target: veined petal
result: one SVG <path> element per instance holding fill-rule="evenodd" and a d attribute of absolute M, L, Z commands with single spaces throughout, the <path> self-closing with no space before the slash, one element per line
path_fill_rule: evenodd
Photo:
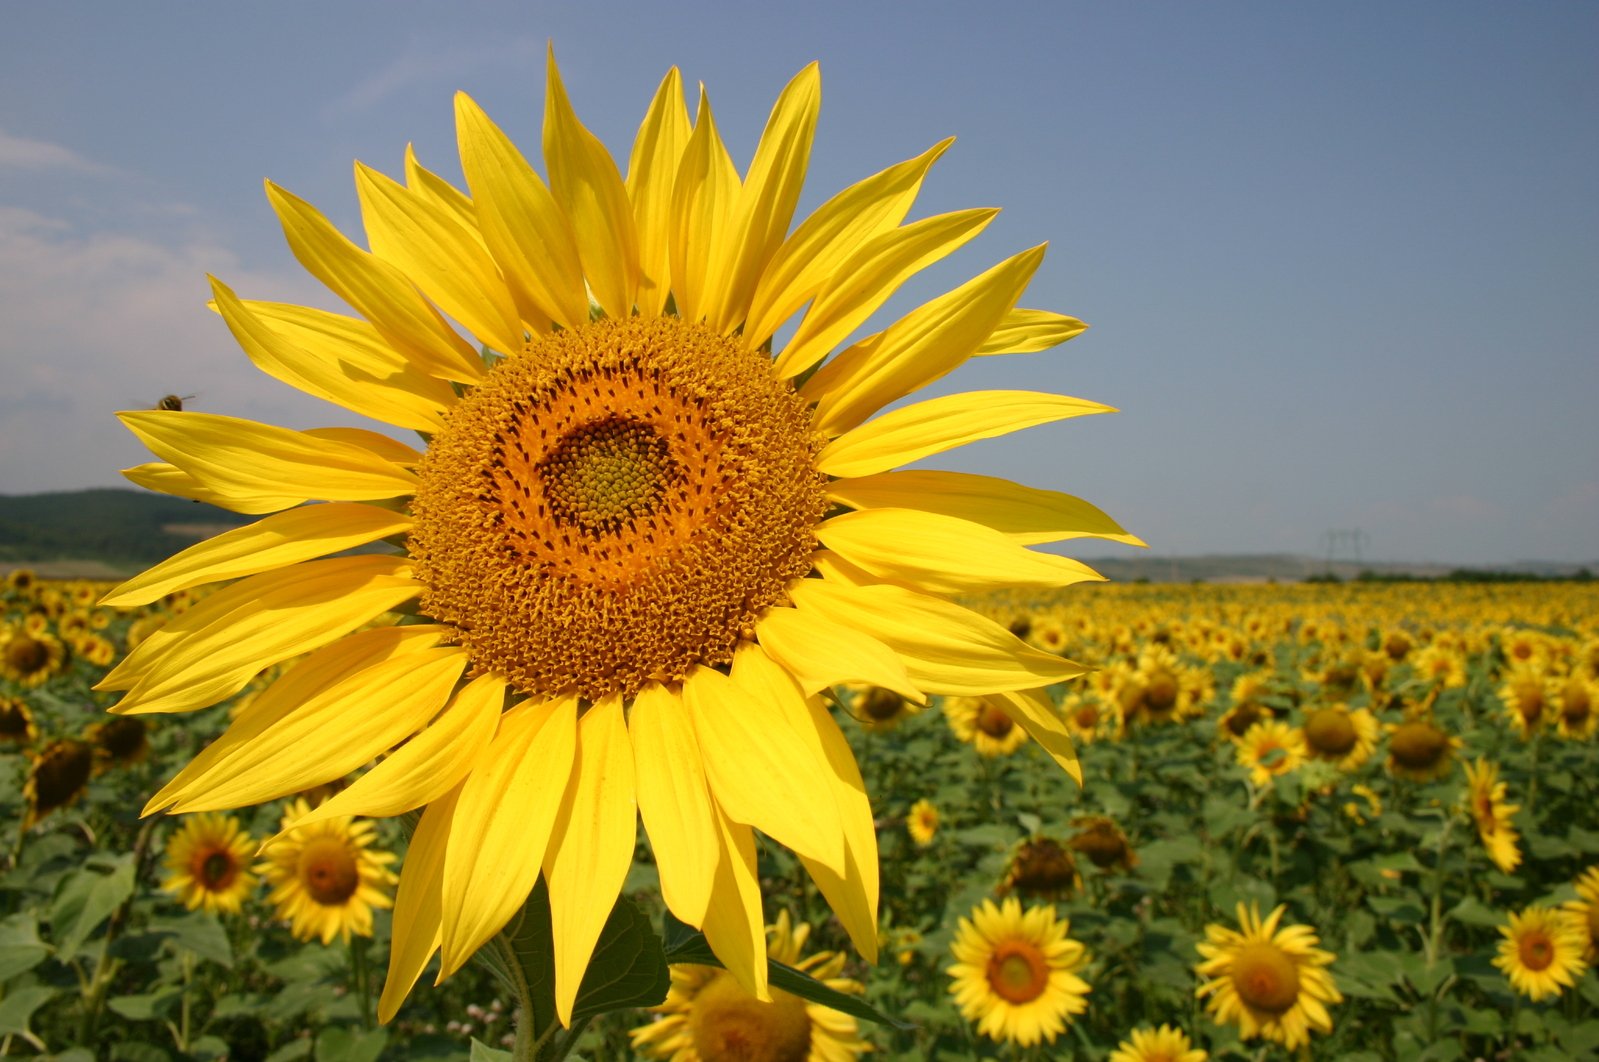
<path fill-rule="evenodd" d="M 618 169 L 604 145 L 584 127 L 574 112 L 561 80 L 551 44 L 548 50 L 546 99 L 543 134 L 543 147 L 552 193 L 573 224 L 583 270 L 596 300 L 610 317 L 627 317 L 632 311 L 640 273 L 638 240 L 632 207 Z"/>
<path fill-rule="evenodd" d="M 409 740 L 349 785 L 297 820 L 297 827 L 342 814 L 375 817 L 393 816 L 437 800 L 464 778 L 491 742 L 506 698 L 507 683 L 496 675 L 483 674 L 455 693 L 446 709 Z"/>
<path fill-rule="evenodd" d="M 967 360 L 1022 294 L 1044 256 L 1043 246 L 1018 254 L 899 319 L 877 337 L 847 349 L 824 365 L 799 389 L 802 396 L 816 402 L 816 428 L 831 437 L 853 427 L 884 406 L 944 376 Z"/>
<path fill-rule="evenodd" d="M 1083 581 L 1103 581 L 1103 577 L 1084 564 L 1070 558 L 1030 550 L 984 524 L 951 516 L 911 509 L 883 508 L 843 513 L 817 524 L 816 535 L 821 543 L 846 560 L 874 574 L 911 583 L 933 593 L 975 593 L 991 587 L 1022 587 L 1052 589 Z"/>
<path fill-rule="evenodd" d="M 901 470 L 861 478 L 836 480 L 829 484 L 829 497 L 839 504 L 858 510 L 885 508 L 917 509 L 986 524 L 1018 543 L 1030 545 L 1082 537 L 1093 537 L 1139 546 L 1145 544 L 1091 504 L 1065 493 L 1028 487 L 1001 478 L 955 472 L 924 470 Z"/>
<path fill-rule="evenodd" d="M 121 470 L 121 474 L 136 485 L 158 492 L 207 503 L 231 511 L 253 515 L 278 511 L 300 503 L 302 499 L 273 493 L 237 494 L 227 495 L 207 488 L 186 472 L 167 462 L 151 462 Z"/>
<path fill-rule="evenodd" d="M 713 951 L 736 981 L 745 991 L 764 1001 L 770 1001 L 764 923 L 753 833 L 749 827 L 732 821 L 719 811 L 716 816 L 721 852 L 716 864 L 715 884 L 702 929 Z"/>
<path fill-rule="evenodd" d="M 121 607 L 144 605 L 174 591 L 247 576 L 334 553 L 408 531 L 411 517 L 373 506 L 356 503 L 332 502 L 293 509 L 209 538 L 178 553 L 117 587 L 100 600 L 100 604 Z"/>
<path fill-rule="evenodd" d="M 407 144 L 405 156 L 406 184 L 414 194 L 428 198 L 438 207 L 448 213 L 458 226 L 487 250 L 487 246 L 478 227 L 476 211 L 469 197 L 444 179 L 421 165 L 412 144 Z"/>
<path fill-rule="evenodd" d="M 971 209 L 927 218 L 875 235 L 850 254 L 823 286 L 773 367 L 784 378 L 798 376 L 821 360 L 891 297 L 905 280 L 929 264 L 943 258 L 978 234 L 998 213 L 998 209 Z"/>
<path fill-rule="evenodd" d="M 817 784 L 826 770 L 780 710 L 713 668 L 696 668 L 684 684 L 684 696 L 699 742 L 713 800 L 734 821 L 755 827 L 785 846 L 809 856 L 841 872 L 844 867 L 842 832 L 830 786 L 817 793 Z"/>
<path fill-rule="evenodd" d="M 1083 781 L 1081 769 L 1069 731 L 1055 710 L 1046 692 L 1040 689 L 1004 692 L 990 695 L 985 699 L 999 707 L 1018 725 L 1024 728 L 1081 788 Z"/>
<path fill-rule="evenodd" d="M 814 61 L 797 74 L 783 90 L 773 108 L 741 190 L 730 236 L 736 254 L 721 284 L 711 293 L 715 301 L 706 311 L 710 326 L 727 334 L 745 321 L 756 284 L 786 235 L 798 201 L 808 165 L 821 99 L 819 64 Z"/>
<path fill-rule="evenodd" d="M 973 356 L 988 356 L 1011 353 L 1020 354 L 1033 353 L 1054 347 L 1084 332 L 1089 325 L 1078 319 L 1049 311 L 1019 308 L 1013 308 L 978 349 Z"/>
<path fill-rule="evenodd" d="M 406 654 L 348 674 L 263 731 L 244 740 L 224 734 L 218 741 L 228 749 L 213 769 L 195 778 L 177 795 L 170 809 L 180 813 L 236 808 L 278 799 L 337 779 L 405 740 L 428 722 L 447 701 L 469 658 L 459 647 L 442 647 Z M 336 743 L 326 740 L 330 733 L 339 734 Z"/>
<path fill-rule="evenodd" d="M 839 625 L 871 634 L 898 654 L 913 682 L 930 692 L 953 695 L 980 695 L 999 690 L 1036 688 L 1081 675 L 1088 670 L 1081 665 L 1028 645 L 1002 626 L 966 608 L 935 597 L 885 585 L 859 587 L 827 580 L 800 580 L 790 591 L 798 611 L 829 618 Z"/>
<path fill-rule="evenodd" d="M 662 898 L 674 915 L 695 928 L 702 926 L 713 886 L 720 844 L 700 747 L 683 699 L 657 683 L 643 687 L 634 699 L 627 720 L 633 751 L 638 805 L 659 870 Z"/>
<path fill-rule="evenodd" d="M 685 147 L 673 187 L 669 235 L 672 290 L 679 316 L 686 321 L 699 321 L 707 315 L 717 285 L 731 268 L 731 250 L 727 236 L 733 221 L 733 212 L 741 188 L 738 175 L 716 129 L 709 101 L 702 84 L 698 113 L 692 133 Z"/>
<path fill-rule="evenodd" d="M 661 314 L 671 290 L 671 219 L 672 191 L 682 156 L 692 131 L 683 94 L 681 73 L 673 66 L 662 81 L 636 137 L 630 157 L 626 187 L 633 206 L 638 238 L 641 272 L 637 304 L 640 313 L 648 317 Z"/>
<path fill-rule="evenodd" d="M 390 347 L 369 322 L 306 307 L 240 300 L 220 281 L 212 277 L 213 304 L 245 353 L 258 368 L 286 384 L 362 415 L 408 429 L 433 432 L 443 427 L 443 414 L 456 400 L 449 383 L 425 373 Z"/>
<path fill-rule="evenodd" d="M 355 164 L 355 181 L 369 243 L 376 255 L 396 267 L 445 312 L 480 341 L 503 353 L 520 352 L 523 340 L 520 316 L 498 267 L 478 235 L 462 227 L 450 212 L 425 195 L 420 195 L 362 163 Z"/>
<path fill-rule="evenodd" d="M 577 710 L 576 698 L 522 704 L 501 716 L 499 731 L 464 783 L 445 858 L 440 981 L 452 974 L 520 908 L 535 885 L 575 765 Z"/>
<path fill-rule="evenodd" d="M 203 487 L 221 494 L 250 498 L 272 495 L 289 496 L 297 502 L 318 499 L 354 501 L 374 500 L 412 494 L 416 485 L 416 476 L 362 447 L 315 438 L 305 433 L 231 417 L 188 411 L 143 410 L 122 412 L 117 415 L 130 430 L 156 454 L 181 469 Z"/>
<path fill-rule="evenodd" d="M 925 697 L 910 680 L 903 663 L 894 652 L 871 636 L 838 624 L 822 616 L 788 608 L 771 608 L 757 622 L 757 640 L 766 652 L 793 674 L 807 696 L 842 682 L 864 682 L 890 689 L 917 703 L 925 703 Z"/>
<path fill-rule="evenodd" d="M 762 275 L 754 293 L 743 337 L 751 350 L 765 342 L 790 317 L 815 296 L 838 271 L 847 257 L 868 239 L 899 225 L 913 204 L 928 170 L 954 140 L 949 137 L 919 156 L 883 170 L 835 195 L 809 216 L 779 248 Z"/>
<path fill-rule="evenodd" d="M 482 377 L 482 365 L 475 351 L 452 329 L 397 268 L 348 241 L 315 207 L 270 181 L 265 182 L 269 201 L 277 214 L 293 254 L 308 271 L 376 327 L 388 343 L 441 378 L 469 382 Z"/>
<path fill-rule="evenodd" d="M 997 437 L 1032 426 L 1090 414 L 1116 411 L 1111 407 L 1076 398 L 1029 391 L 982 391 L 943 396 L 891 410 L 829 442 L 818 459 L 818 469 L 832 477 L 851 478 L 871 475 L 982 439 Z"/>
<path fill-rule="evenodd" d="M 565 328 L 575 328 L 588 322 L 589 312 L 577 242 L 570 223 L 545 184 L 503 132 L 464 92 L 455 96 L 458 145 L 463 171 L 472 193 L 482 235 L 506 279 L 524 320 L 551 319 Z"/>
<path fill-rule="evenodd" d="M 461 789 L 459 785 L 427 806 L 410 840 L 395 900 L 388 972 L 378 1004 L 379 1023 L 389 1023 L 440 945 L 442 916 L 442 883 L 446 849 Z"/>
<path fill-rule="evenodd" d="M 144 806 L 142 816 L 167 808 L 197 778 L 209 772 L 244 743 L 267 730 L 349 674 L 404 654 L 431 650 L 445 634 L 445 628 L 433 625 L 409 625 L 402 627 L 380 627 L 359 632 L 316 650 L 296 663 L 248 704 L 226 731 L 230 743 L 215 741 L 205 747 Z"/>
<path fill-rule="evenodd" d="M 590 706 L 578 723 L 576 768 L 543 861 L 550 894 L 555 971 L 555 1000 L 560 1023 L 570 1027 L 572 1010 L 586 968 L 630 867 L 638 833 L 632 752 L 619 695 L 611 695 Z"/>
<path fill-rule="evenodd" d="M 121 714 L 195 710 L 239 692 L 261 669 L 327 644 L 420 593 L 404 559 L 382 556 L 358 556 L 309 561 L 289 568 L 253 576 L 216 593 L 164 626 L 157 637 L 146 639 L 98 684 L 96 689 L 130 691 L 112 710 Z"/>
<path fill-rule="evenodd" d="M 323 427 L 304 430 L 303 434 L 311 439 L 330 441 L 340 445 L 356 447 L 373 454 L 405 469 L 414 469 L 419 466 L 423 458 L 422 452 L 387 435 L 367 429 L 352 427 Z"/>

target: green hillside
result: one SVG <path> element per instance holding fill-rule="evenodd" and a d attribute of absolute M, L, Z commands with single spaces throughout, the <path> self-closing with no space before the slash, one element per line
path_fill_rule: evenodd
<path fill-rule="evenodd" d="M 204 504 L 142 491 L 109 488 L 25 495 L 0 495 L 0 562 L 34 564 L 56 561 L 92 560 L 133 567 L 152 564 L 212 533 L 248 522 L 251 518 Z"/>

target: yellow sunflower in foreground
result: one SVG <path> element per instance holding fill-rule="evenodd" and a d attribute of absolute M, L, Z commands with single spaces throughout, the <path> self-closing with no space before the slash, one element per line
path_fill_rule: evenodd
<path fill-rule="evenodd" d="M 469 97 L 455 99 L 464 192 L 407 156 L 403 183 L 360 165 L 355 174 L 369 250 L 348 241 L 311 205 L 270 182 L 266 191 L 296 257 L 356 315 L 243 299 L 214 281 L 215 308 L 254 364 L 292 386 L 426 439 L 422 450 L 358 428 L 292 430 L 196 411 L 136 410 L 120 417 L 161 459 L 126 472 L 135 483 L 265 518 L 192 547 L 112 591 L 105 603 L 136 607 L 183 589 L 236 578 L 151 633 L 100 685 L 126 692 L 114 712 L 191 711 L 233 696 L 264 668 L 300 657 L 148 805 L 147 811 L 223 809 L 274 799 L 351 772 L 394 750 L 310 818 L 425 811 L 410 847 L 380 1015 L 387 1021 L 436 950 L 446 978 L 516 913 L 542 872 L 552 904 L 557 1014 L 567 1021 L 593 948 L 629 869 L 641 816 L 671 912 L 696 928 L 749 992 L 767 994 L 754 830 L 796 851 L 864 956 L 875 957 L 878 867 L 871 808 L 846 740 L 816 694 L 837 682 L 869 682 L 909 697 L 983 695 L 1076 775 L 1069 735 L 1040 689 L 1083 672 L 956 602 L 995 587 L 1041 592 L 1099 576 L 1076 561 L 1027 547 L 1082 535 L 1137 542 L 1099 510 L 1071 496 L 968 473 L 895 469 L 975 441 L 1109 407 L 1035 391 L 975 391 L 892 406 L 975 356 L 1042 351 L 1085 327 L 1062 314 L 1017 307 L 1044 248 L 1026 249 L 851 343 L 906 279 L 971 240 L 996 214 L 979 208 L 902 223 L 946 142 L 844 189 L 791 229 L 819 109 L 820 75 L 812 64 L 784 88 L 746 173 L 736 171 L 703 96 L 691 121 L 677 70 L 666 75 L 634 141 L 625 176 L 574 112 L 551 59 L 542 134 L 547 181 Z M 397 553 L 345 552 L 385 540 Z"/>
<path fill-rule="evenodd" d="M 1310 1031 L 1330 1032 L 1332 1025 L 1327 1006 L 1343 1000 L 1326 968 L 1336 956 L 1315 946 L 1320 942 L 1313 928 L 1303 925 L 1278 926 L 1287 907 L 1280 905 L 1263 919 L 1254 905 L 1238 904 L 1239 931 L 1219 924 L 1206 925 L 1207 940 L 1196 945 L 1203 959 L 1194 970 L 1204 981 L 1196 991 L 1218 1024 L 1237 1023 L 1242 1040 L 1262 1036 L 1291 1050 L 1309 1042 Z"/>
<path fill-rule="evenodd" d="M 392 907 L 389 891 L 397 879 L 388 868 L 396 856 L 371 847 L 376 827 L 369 821 L 354 822 L 351 816 L 324 817 L 312 814 L 305 800 L 295 800 L 284 813 L 281 832 L 264 848 L 265 861 L 256 867 L 272 888 L 269 898 L 296 939 L 329 943 L 336 937 L 347 941 L 351 935 L 372 936 L 372 910 Z"/>
<path fill-rule="evenodd" d="M 167 875 L 161 887 L 172 893 L 190 910 L 200 909 L 237 914 L 242 902 L 254 889 L 258 878 L 247 868 L 257 845 L 235 817 L 202 812 L 189 818 L 168 839 L 165 856 Z"/>
<path fill-rule="evenodd" d="M 1163 1023 L 1158 1029 L 1137 1029 L 1111 1053 L 1107 1062 L 1206 1062 L 1208 1055 L 1203 1049 L 1195 1048 L 1185 1032 Z"/>
<path fill-rule="evenodd" d="M 1520 806 L 1506 802 L 1507 784 L 1499 779 L 1499 766 L 1480 758 L 1473 763 L 1464 765 L 1468 783 L 1467 797 L 1468 805 L 1480 839 L 1493 863 L 1504 873 L 1509 874 L 1521 863 L 1518 847 L 1519 835 L 1511 821 Z"/>
<path fill-rule="evenodd" d="M 1048 906 L 1030 907 L 1024 912 L 1019 901 L 1008 897 L 998 908 L 988 899 L 972 911 L 970 919 L 962 918 L 951 948 L 957 962 L 947 970 L 954 980 L 950 988 L 963 1016 L 992 1040 L 1030 1046 L 1046 1040 L 1052 1044 L 1073 1016 L 1085 1011 L 1090 987 L 1079 975 L 1090 959 L 1082 944 L 1068 937 L 1069 923 Z"/>
<path fill-rule="evenodd" d="M 1533 904 L 1520 912 L 1509 912 L 1507 924 L 1498 928 L 1502 936 L 1494 963 L 1507 977 L 1516 991 L 1534 1001 L 1559 995 L 1572 986 L 1585 970 L 1587 965 L 1583 957 L 1587 942 L 1582 927 L 1567 911 Z"/>
<path fill-rule="evenodd" d="M 666 1001 L 653 1009 L 661 1018 L 629 1032 L 633 1047 L 647 1057 L 682 1062 L 847 1062 L 872 1049 L 860 1036 L 856 1018 L 776 989 L 765 1002 L 748 993 L 729 972 L 706 966 L 679 964 L 670 967 L 671 985 Z M 803 971 L 837 991 L 857 995 L 864 991 L 859 982 L 840 976 L 846 958 L 833 951 L 802 955 L 812 927 L 803 922 L 792 925 L 787 911 L 780 911 L 775 924 L 767 927 L 766 956 Z"/>

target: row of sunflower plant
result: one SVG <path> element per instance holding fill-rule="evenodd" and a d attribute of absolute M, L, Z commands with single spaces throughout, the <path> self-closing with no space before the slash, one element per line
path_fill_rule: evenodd
<path fill-rule="evenodd" d="M 1005 713 L 980 699 L 947 698 L 922 707 L 877 687 L 835 689 L 833 698 L 871 793 L 884 879 L 877 967 L 850 957 L 848 937 L 792 852 L 766 845 L 757 854 L 772 960 L 812 981 L 775 982 L 772 1002 L 757 1001 L 715 964 L 674 961 L 659 1006 L 601 1014 L 574 1045 L 583 1057 L 697 1059 L 1076 1057 L 1120 1062 L 1285 1056 L 1366 1059 L 1575 1058 L 1598 1051 L 1599 789 L 1593 774 L 1599 699 L 1599 592 L 1571 584 L 1514 586 L 1103 587 L 1064 599 L 993 598 L 981 606 L 1037 646 L 1095 666 L 1090 676 L 1050 691 L 1082 757 L 1080 791 Z M 0 1055 L 90 1059 L 492 1058 L 515 1040 L 505 987 L 478 965 L 406 1002 L 390 1025 L 375 1022 L 403 823 L 330 816 L 264 840 L 306 817 L 329 788 L 240 812 L 140 817 L 150 794 L 201 751 L 272 675 L 225 703 L 175 722 L 104 716 L 107 696 L 91 689 L 114 660 L 195 601 L 186 593 L 126 614 L 96 607 L 104 585 L 42 582 L 19 570 L 6 580 L 0 633 L 0 806 L 11 840 L 0 885 Z M 645 844 L 621 901 L 638 918 L 667 919 Z M 845 1010 L 805 997 L 819 981 Z"/>

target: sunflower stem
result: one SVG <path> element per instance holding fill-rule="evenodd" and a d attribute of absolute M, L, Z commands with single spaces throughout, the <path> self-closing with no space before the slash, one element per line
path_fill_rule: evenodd
<path fill-rule="evenodd" d="M 490 945 L 501 950 L 502 963 L 517 995 L 515 1026 L 515 1038 L 512 1050 L 513 1062 L 534 1062 L 537 1058 L 542 1045 L 556 1026 L 552 1024 L 542 1035 L 537 1032 L 533 997 L 519 959 L 512 946 L 503 934 L 496 934 Z"/>

